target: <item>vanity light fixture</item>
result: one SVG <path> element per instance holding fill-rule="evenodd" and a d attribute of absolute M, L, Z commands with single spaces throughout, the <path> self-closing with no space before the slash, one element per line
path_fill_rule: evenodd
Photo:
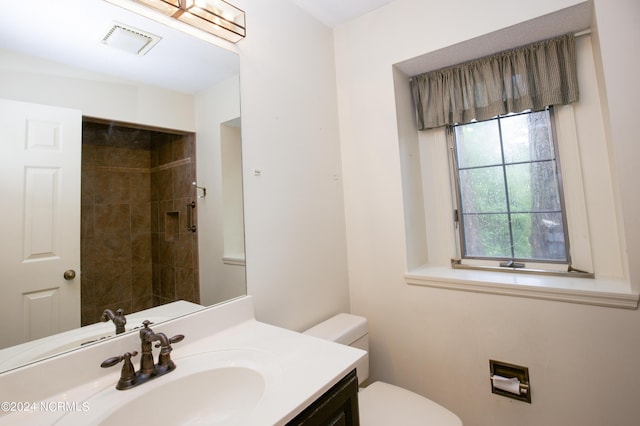
<path fill-rule="evenodd" d="M 246 36 L 245 20 L 245 12 L 223 0 L 133 0 L 134 2 L 145 5 L 173 18 L 199 29 L 231 42 L 236 43 Z"/>

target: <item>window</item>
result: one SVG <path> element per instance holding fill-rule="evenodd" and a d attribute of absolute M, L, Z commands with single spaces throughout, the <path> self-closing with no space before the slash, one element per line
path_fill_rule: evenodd
<path fill-rule="evenodd" d="M 457 207 L 455 217 L 460 237 L 460 254 L 463 259 L 478 259 L 499 261 L 501 267 L 524 267 L 530 262 L 568 265 L 569 258 L 567 230 L 559 164 L 554 132 L 552 108 L 543 111 L 504 115 L 488 120 L 452 126 L 450 134 L 453 140 L 452 161 L 456 186 Z"/>
<path fill-rule="evenodd" d="M 557 192 L 564 197 L 565 228 L 569 244 L 570 263 L 526 263 L 525 269 L 498 267 L 500 260 L 461 258 L 460 223 L 452 221 L 452 211 L 456 204 L 455 170 L 451 167 L 453 128 L 439 127 L 415 132 L 415 110 L 411 104 L 412 91 L 404 84 L 407 76 L 401 69 L 394 68 L 398 114 L 398 129 L 403 190 L 406 260 L 405 282 L 410 285 L 459 291 L 465 291 L 629 309 L 638 309 L 638 295 L 626 275 L 627 260 L 624 249 L 624 226 L 620 221 L 609 142 L 606 137 L 601 100 L 590 37 L 581 37 L 576 41 L 581 102 L 552 107 L 552 128 L 556 137 L 557 153 L 555 160 L 562 170 L 562 189 Z M 554 270 L 543 275 L 538 275 L 539 269 Z"/>

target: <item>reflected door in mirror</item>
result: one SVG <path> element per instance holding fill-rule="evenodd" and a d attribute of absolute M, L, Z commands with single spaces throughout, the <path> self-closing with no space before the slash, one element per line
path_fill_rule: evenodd
<path fill-rule="evenodd" d="M 65 280 L 64 272 L 68 270 L 80 270 L 80 231 L 78 226 L 80 206 L 80 170 L 81 112 L 76 110 L 4 100 L 0 100 L 0 179 L 3 183 L 0 187 L 0 195 L 4 206 L 0 232 L 4 241 L 0 254 L 0 268 L 3 278 L 0 295 L 4 303 L 0 323 L 0 348 L 6 347 L 78 327 L 80 323 L 80 276 Z"/>

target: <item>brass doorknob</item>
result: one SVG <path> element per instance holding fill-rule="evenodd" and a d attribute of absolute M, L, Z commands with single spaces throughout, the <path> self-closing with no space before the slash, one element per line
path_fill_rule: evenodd
<path fill-rule="evenodd" d="M 76 273 L 74 270 L 70 269 L 66 271 L 65 271 L 63 275 L 65 280 L 72 280 L 76 277 Z"/>

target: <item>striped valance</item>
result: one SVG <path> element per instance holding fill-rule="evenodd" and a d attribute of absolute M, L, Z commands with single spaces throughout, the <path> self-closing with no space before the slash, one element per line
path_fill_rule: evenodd
<path fill-rule="evenodd" d="M 576 69 L 575 43 L 573 33 L 556 38 L 539 42 L 447 68 L 411 77 L 411 84 L 418 125 L 420 130 L 476 120 L 484 120 L 503 114 L 528 110 L 539 110 L 551 105 L 566 104 L 577 101 L 579 96 Z"/>

